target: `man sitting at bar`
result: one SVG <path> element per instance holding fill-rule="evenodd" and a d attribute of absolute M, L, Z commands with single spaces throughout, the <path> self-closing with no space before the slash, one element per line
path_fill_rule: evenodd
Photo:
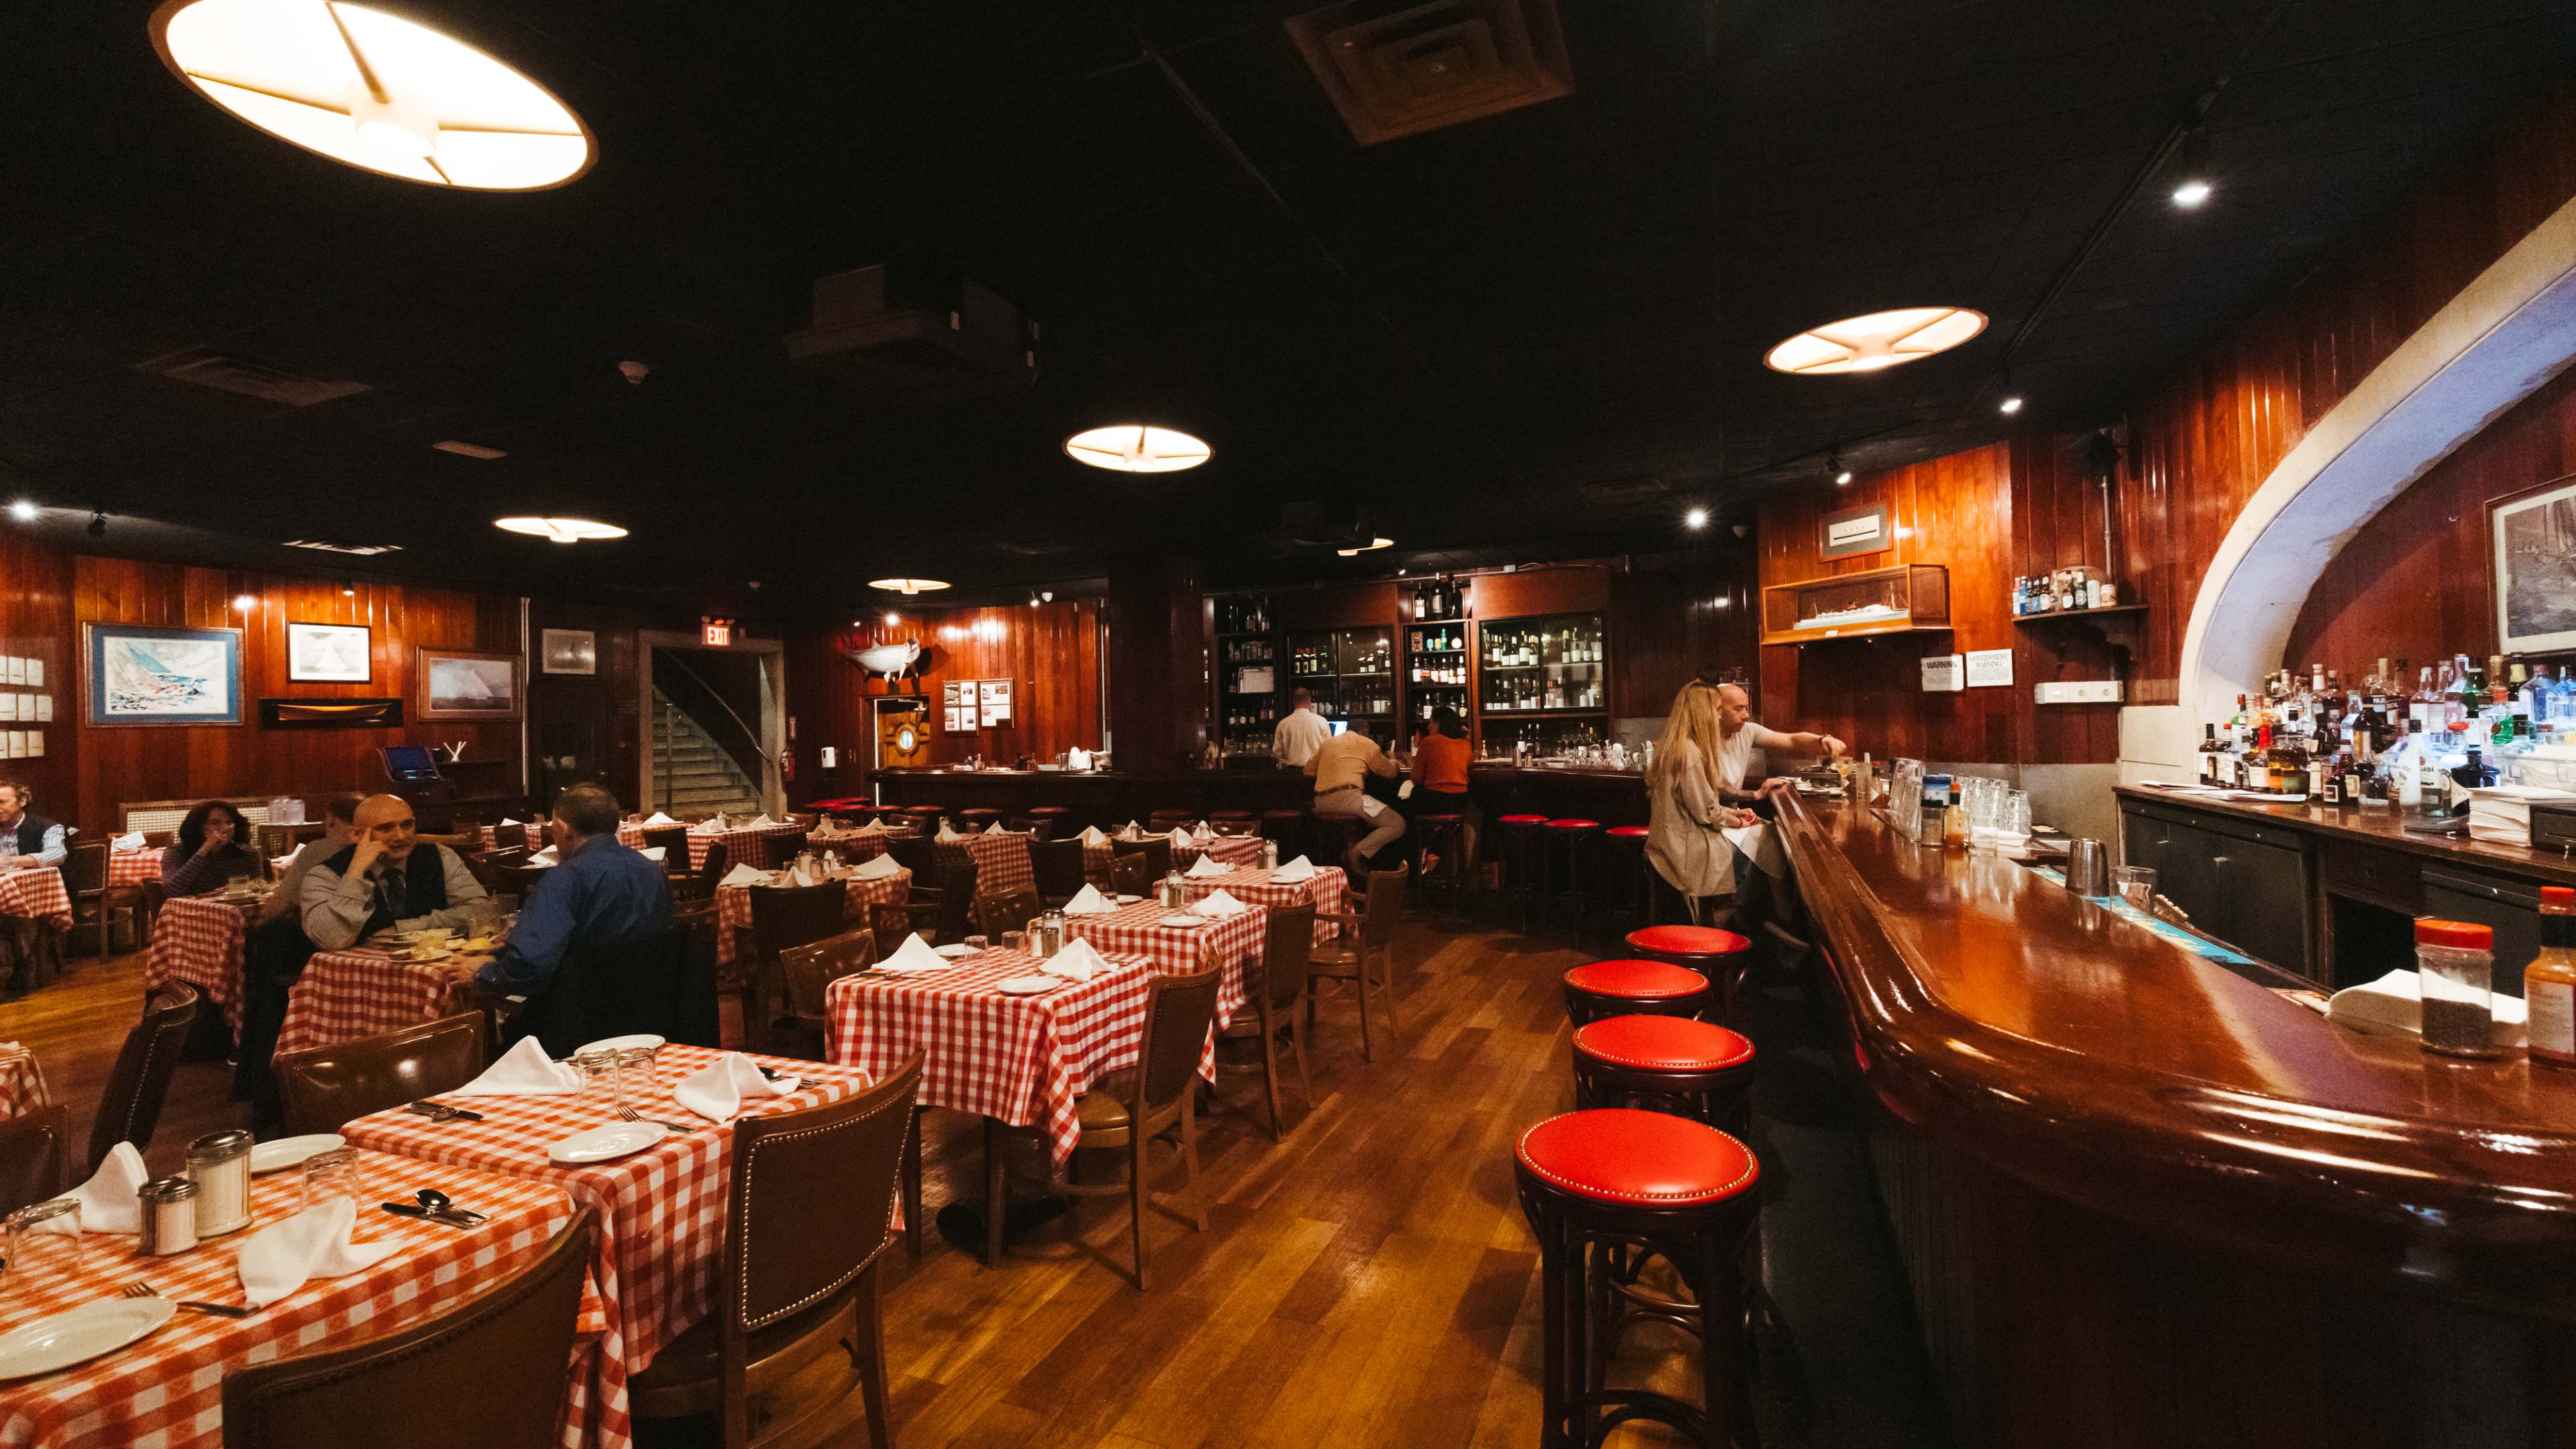
<path fill-rule="evenodd" d="M 262 908 L 262 921 L 272 920 L 301 909 L 301 890 L 305 878 L 312 868 L 355 842 L 355 817 L 362 800 L 354 793 L 335 795 L 325 803 L 324 834 L 303 844 L 280 874 L 278 885 Z"/>
<path fill-rule="evenodd" d="M 602 786 L 583 782 L 564 789 L 553 807 L 552 820 L 559 864 L 544 873 L 531 890 L 504 949 L 477 972 L 478 983 L 488 990 L 503 995 L 537 996 L 552 982 L 568 951 L 633 943 L 667 929 L 670 916 L 668 877 L 664 867 L 616 840 L 621 811 L 614 797 Z"/>
<path fill-rule="evenodd" d="M 469 905 L 487 894 L 457 853 L 437 844 L 418 841 L 413 807 L 397 795 L 380 794 L 367 797 L 356 811 L 354 843 L 309 869 L 300 890 L 301 927 L 315 950 L 344 950 L 382 929 L 463 928 Z"/>
<path fill-rule="evenodd" d="M 1762 798 L 1769 785 L 1749 792 L 1744 787 L 1754 748 L 1820 753 L 1828 759 L 1838 758 L 1846 748 L 1843 741 L 1826 733 L 1774 731 L 1750 720 L 1749 694 L 1742 686 L 1731 683 L 1716 684 L 1721 741 L 1716 763 L 1721 777 L 1721 798 L 1729 805 L 1748 805 Z M 1790 784 L 1785 776 L 1776 780 L 1781 787 Z"/>
<path fill-rule="evenodd" d="M 1329 725 L 1314 711 L 1311 691 L 1304 688 L 1294 690 L 1292 711 L 1279 722 L 1274 734 L 1274 757 L 1282 768 L 1307 769 L 1323 744 L 1332 737 Z"/>
<path fill-rule="evenodd" d="M 58 865 L 67 857 L 64 826 L 31 811 L 32 794 L 21 781 L 0 777 L 0 872 Z"/>
<path fill-rule="evenodd" d="M 1327 738 L 1304 768 L 1315 779 L 1314 812 L 1320 818 L 1358 818 L 1372 827 L 1369 833 L 1345 851 L 1344 864 L 1354 883 L 1362 879 L 1370 858 L 1405 835 L 1405 818 L 1392 807 L 1368 795 L 1363 787 L 1367 775 L 1394 778 L 1398 768 L 1372 735 L 1356 728 Z"/>

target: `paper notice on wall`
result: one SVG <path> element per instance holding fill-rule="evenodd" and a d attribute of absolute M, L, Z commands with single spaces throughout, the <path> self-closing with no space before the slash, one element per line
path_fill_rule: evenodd
<path fill-rule="evenodd" d="M 0 684 L 13 685 L 23 685 L 27 682 L 26 675 L 28 660 L 17 656 L 0 656 Z"/>
<path fill-rule="evenodd" d="M 32 688 L 42 688 L 44 684 L 44 661 L 40 658 L 30 658 L 25 661 L 27 670 L 26 684 Z"/>
<path fill-rule="evenodd" d="M 50 722 L 53 717 L 53 697 L 49 694 L 35 695 L 36 711 L 34 719 L 40 722 Z"/>
<path fill-rule="evenodd" d="M 28 731 L 27 757 L 33 758 L 45 756 L 45 734 L 43 730 Z"/>
<path fill-rule="evenodd" d="M 982 725 L 989 727 L 1010 724 L 1012 715 L 1012 682 L 1008 680 L 989 680 L 983 682 L 981 697 Z"/>
<path fill-rule="evenodd" d="M 0 691 L 0 720 L 17 720 L 20 716 L 20 703 L 21 697 L 18 693 Z"/>
<path fill-rule="evenodd" d="M 978 706 L 978 680 L 964 680 L 957 683 L 956 688 L 958 696 L 957 702 L 963 707 L 971 711 Z"/>
<path fill-rule="evenodd" d="M 1965 656 L 1967 686 L 1973 688 L 2007 686 L 2013 684 L 2013 651 L 2008 648 L 2003 649 L 1968 651 Z"/>

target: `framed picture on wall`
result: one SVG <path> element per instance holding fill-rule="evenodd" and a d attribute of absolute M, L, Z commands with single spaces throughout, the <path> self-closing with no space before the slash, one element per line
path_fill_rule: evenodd
<path fill-rule="evenodd" d="M 1893 546 L 1893 531 L 1885 504 L 1873 504 L 1838 511 L 1825 515 L 1820 524 L 1819 557 L 1831 560 L 1887 550 Z"/>
<path fill-rule="evenodd" d="M 365 626 L 311 623 L 288 623 L 286 630 L 290 682 L 369 682 L 372 678 L 370 629 Z"/>
<path fill-rule="evenodd" d="M 86 621 L 82 625 L 86 723 L 95 726 L 211 724 L 236 725 L 244 722 L 241 683 L 242 635 L 240 629 L 169 627 Z"/>
<path fill-rule="evenodd" d="M 2560 479 L 2489 504 L 2492 557 L 2491 580 L 2498 623 L 2499 653 L 2545 653 L 2576 649 L 2576 477 Z"/>
<path fill-rule="evenodd" d="M 513 654 L 421 648 L 416 653 L 420 721 L 512 721 L 522 717 L 522 658 Z"/>
<path fill-rule="evenodd" d="M 596 631 L 547 628 L 541 631 L 541 672 L 550 675 L 591 676 L 597 674 Z"/>

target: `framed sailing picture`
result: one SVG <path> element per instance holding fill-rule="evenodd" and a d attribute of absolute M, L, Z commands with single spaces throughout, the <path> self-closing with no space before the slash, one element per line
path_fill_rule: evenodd
<path fill-rule="evenodd" d="M 423 646 L 418 651 L 419 718 L 423 721 L 517 720 L 522 710 L 522 659 L 514 654 L 432 649 Z"/>
<path fill-rule="evenodd" d="M 368 682 L 372 679 L 371 638 L 369 627 L 320 623 L 289 623 L 286 628 L 290 682 Z"/>
<path fill-rule="evenodd" d="M 84 696 L 88 723 L 95 726 L 207 724 L 236 725 L 244 722 L 241 682 L 242 632 L 234 628 L 161 627 L 90 621 L 83 623 Z"/>
<path fill-rule="evenodd" d="M 2576 477 L 2564 478 L 2490 504 L 2492 555 L 2491 581 L 2498 623 L 2499 653 L 2554 653 L 2576 648 Z"/>

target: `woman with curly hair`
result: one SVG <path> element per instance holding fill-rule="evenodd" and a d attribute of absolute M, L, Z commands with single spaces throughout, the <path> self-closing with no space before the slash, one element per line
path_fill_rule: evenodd
<path fill-rule="evenodd" d="M 261 866 L 248 822 L 232 804 L 212 799 L 192 808 L 178 829 L 176 843 L 165 851 L 162 866 L 162 881 L 168 896 L 200 896 L 223 887 L 233 876 L 260 876 Z"/>

